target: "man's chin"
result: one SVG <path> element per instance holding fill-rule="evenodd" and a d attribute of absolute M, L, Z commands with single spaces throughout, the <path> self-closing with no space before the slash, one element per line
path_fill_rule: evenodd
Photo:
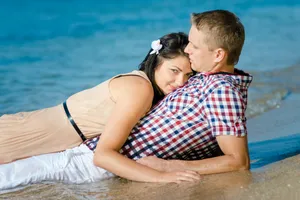
<path fill-rule="evenodd" d="M 191 66 L 192 70 L 197 71 L 195 72 L 200 72 L 198 67 L 196 66 L 192 63 Z"/>

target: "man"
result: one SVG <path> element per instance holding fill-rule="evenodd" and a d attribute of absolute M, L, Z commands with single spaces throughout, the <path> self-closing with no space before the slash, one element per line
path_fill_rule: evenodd
<path fill-rule="evenodd" d="M 189 80 L 187 84 L 169 95 L 159 103 L 134 127 L 125 143 L 118 152 L 142 164 L 159 171 L 177 171 L 188 170 L 195 171 L 201 174 L 207 174 L 249 169 L 249 158 L 247 144 L 247 134 L 245 112 L 247 104 L 247 90 L 252 80 L 251 76 L 233 67 L 239 59 L 245 37 L 244 28 L 240 21 L 233 13 L 222 10 L 215 10 L 192 15 L 192 24 L 189 35 L 189 43 L 185 50 L 189 55 L 192 67 L 198 73 Z M 74 182 L 78 183 L 95 181 L 109 176 L 103 169 L 100 173 L 92 164 L 90 150 L 78 151 L 77 146 L 74 150 L 68 150 L 60 154 L 61 160 L 73 160 L 66 166 L 52 167 L 53 175 L 48 173 L 49 169 L 44 169 L 48 174 L 44 175 L 40 180 L 49 180 L 48 176 L 52 177 L 51 180 L 63 180 L 67 182 Z M 95 150 L 99 138 L 94 138 L 85 143 L 91 150 Z M 20 180 L 19 184 L 36 182 L 32 177 Z M 94 159 L 94 163 L 99 167 L 98 153 L 96 149 Z M 191 173 L 191 177 L 183 178 L 182 181 L 188 181 L 196 179 Z M 52 159 L 58 160 L 57 155 L 53 154 Z M 89 167 L 86 160 L 89 155 Z M 56 170 L 60 168 L 64 175 Z"/>
<path fill-rule="evenodd" d="M 172 115 L 168 121 L 176 120 L 176 125 L 170 126 L 165 128 L 169 133 L 178 130 L 200 136 L 197 141 L 190 146 L 190 154 L 182 159 L 194 159 L 205 158 L 207 159 L 192 161 L 170 160 L 157 159 L 154 157 L 142 158 L 138 162 L 160 170 L 171 171 L 185 169 L 196 171 L 201 174 L 207 174 L 249 169 L 249 158 L 247 144 L 247 133 L 245 112 L 247 104 L 247 89 L 252 80 L 252 77 L 234 68 L 238 61 L 245 39 L 244 27 L 236 16 L 228 11 L 220 10 L 215 10 L 192 15 L 191 19 L 192 25 L 189 34 L 189 43 L 185 50 L 189 55 L 192 68 L 199 73 L 195 77 L 191 78 L 185 87 L 168 96 L 166 100 L 154 109 L 151 113 L 155 114 L 168 112 L 174 114 L 176 119 L 172 119 Z M 224 155 L 215 156 L 217 146 L 219 146 Z M 194 128 L 190 131 L 183 122 Z M 152 126 L 159 127 L 156 120 Z"/>

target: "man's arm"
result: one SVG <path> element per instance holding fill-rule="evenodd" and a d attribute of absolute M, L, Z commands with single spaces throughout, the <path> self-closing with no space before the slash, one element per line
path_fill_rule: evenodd
<path fill-rule="evenodd" d="M 239 92 L 237 92 L 232 88 L 228 86 L 222 86 L 217 88 L 209 94 L 205 101 L 197 107 L 204 117 L 206 122 L 209 124 L 212 136 L 216 138 L 218 144 L 224 155 L 212 158 L 202 159 L 204 160 L 191 161 L 171 160 L 165 161 L 152 158 L 150 164 L 150 160 L 142 159 L 139 162 L 147 165 L 151 167 L 162 167 L 159 169 L 169 170 L 173 171 L 175 169 L 187 169 L 199 172 L 201 174 L 207 174 L 227 172 L 245 169 L 249 169 L 249 160 L 247 138 L 247 133 L 245 111 L 246 106 L 242 96 Z"/>
<path fill-rule="evenodd" d="M 223 136 L 217 136 L 217 140 L 220 147 L 224 154 L 224 155 L 216 157 L 193 161 L 175 160 L 165 160 L 154 157 L 146 157 L 139 160 L 137 162 L 162 171 L 166 171 L 189 170 L 196 171 L 201 174 L 209 174 L 227 172 L 241 170 L 248 170 L 250 165 L 249 157 L 248 153 L 247 136 L 241 137 L 227 135 Z"/>

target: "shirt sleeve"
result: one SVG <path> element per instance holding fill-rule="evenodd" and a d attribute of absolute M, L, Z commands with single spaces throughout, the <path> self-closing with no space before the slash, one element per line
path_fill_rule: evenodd
<path fill-rule="evenodd" d="M 239 92 L 228 86 L 222 86 L 215 89 L 209 94 L 207 98 L 204 102 L 204 115 L 206 119 L 212 130 L 212 133 L 214 137 L 222 135 L 231 135 L 239 137 L 245 136 L 247 133 L 245 112 L 246 108 L 246 105 L 242 96 Z"/>

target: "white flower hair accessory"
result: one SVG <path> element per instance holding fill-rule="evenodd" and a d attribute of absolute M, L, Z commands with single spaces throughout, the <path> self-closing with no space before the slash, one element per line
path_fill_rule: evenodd
<path fill-rule="evenodd" d="M 156 53 L 156 55 L 159 54 L 159 50 L 162 48 L 162 44 L 160 44 L 160 40 L 154 40 L 153 42 L 152 40 L 151 47 L 153 50 L 149 53 L 152 54 Z"/>

